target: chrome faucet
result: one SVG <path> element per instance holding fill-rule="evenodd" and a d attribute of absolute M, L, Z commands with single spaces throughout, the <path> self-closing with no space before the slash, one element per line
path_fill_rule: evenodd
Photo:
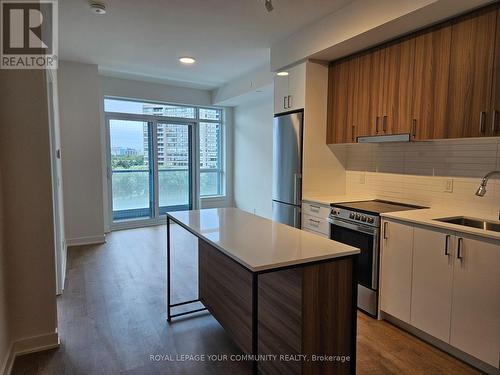
<path fill-rule="evenodd" d="M 482 197 L 486 194 L 486 186 L 488 181 L 490 177 L 496 174 L 499 174 L 500 176 L 500 171 L 492 171 L 488 173 L 482 178 L 482 179 L 481 183 L 476 193 L 477 196 Z"/>

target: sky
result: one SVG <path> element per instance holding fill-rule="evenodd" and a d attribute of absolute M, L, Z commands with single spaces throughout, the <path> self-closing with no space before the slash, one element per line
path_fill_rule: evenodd
<path fill-rule="evenodd" d="M 111 148 L 117 147 L 130 148 L 136 149 L 140 152 L 144 152 L 143 137 L 143 122 L 133 121 L 111 120 L 110 123 L 110 138 Z"/>
<path fill-rule="evenodd" d="M 111 148 L 117 147 L 132 148 L 143 152 L 144 149 L 143 144 L 143 122 L 131 121 L 111 120 L 110 125 L 110 136 Z M 105 102 L 105 111 L 108 112 L 135 113 L 142 113 L 143 103 L 129 101 L 106 99 Z"/>

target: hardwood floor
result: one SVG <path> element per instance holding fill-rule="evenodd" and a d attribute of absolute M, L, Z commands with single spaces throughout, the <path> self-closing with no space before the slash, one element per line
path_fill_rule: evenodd
<path fill-rule="evenodd" d="M 58 298 L 59 331 L 61 340 L 61 349 L 22 356 L 16 359 L 12 374 L 72 374 L 241 374 L 250 373 L 250 363 L 223 361 L 168 361 L 161 358 L 150 359 L 150 355 L 221 354 L 241 354 L 216 321 L 206 312 L 182 319 L 178 318 L 170 325 L 166 324 L 165 289 L 165 226 L 115 232 L 107 236 L 107 244 L 96 246 L 74 247 L 69 250 L 67 276 L 64 294 Z M 358 374 L 476 374 L 475 370 L 435 348 L 385 322 L 375 320 L 358 313 Z M 198 285 L 195 277 L 197 268 L 196 239 L 177 226 L 172 226 L 173 264 L 172 269 L 173 303 L 182 300 L 196 298 Z"/>

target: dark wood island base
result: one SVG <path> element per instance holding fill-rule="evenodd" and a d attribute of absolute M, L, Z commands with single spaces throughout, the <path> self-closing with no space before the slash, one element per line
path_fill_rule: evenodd
<path fill-rule="evenodd" d="M 317 262 L 257 272 L 250 271 L 203 240 L 199 238 L 199 299 L 219 322 L 244 353 L 260 355 L 254 371 L 265 374 L 355 374 L 356 335 L 356 308 L 355 255 Z"/>

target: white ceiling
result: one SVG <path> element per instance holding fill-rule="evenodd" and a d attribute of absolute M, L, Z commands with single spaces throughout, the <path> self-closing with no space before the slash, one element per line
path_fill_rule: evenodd
<path fill-rule="evenodd" d="M 60 59 L 97 64 L 101 72 L 109 75 L 160 81 L 192 87 L 211 89 L 221 86 L 240 76 L 269 62 L 270 45 L 348 4 L 352 0 L 273 0 L 275 10 L 269 14 L 265 9 L 263 0 L 103 0 L 108 10 L 106 15 L 91 14 L 87 0 L 65 0 L 59 2 L 60 22 Z M 181 65 L 178 61 L 178 56 L 194 56 L 198 62 L 192 66 Z"/>

